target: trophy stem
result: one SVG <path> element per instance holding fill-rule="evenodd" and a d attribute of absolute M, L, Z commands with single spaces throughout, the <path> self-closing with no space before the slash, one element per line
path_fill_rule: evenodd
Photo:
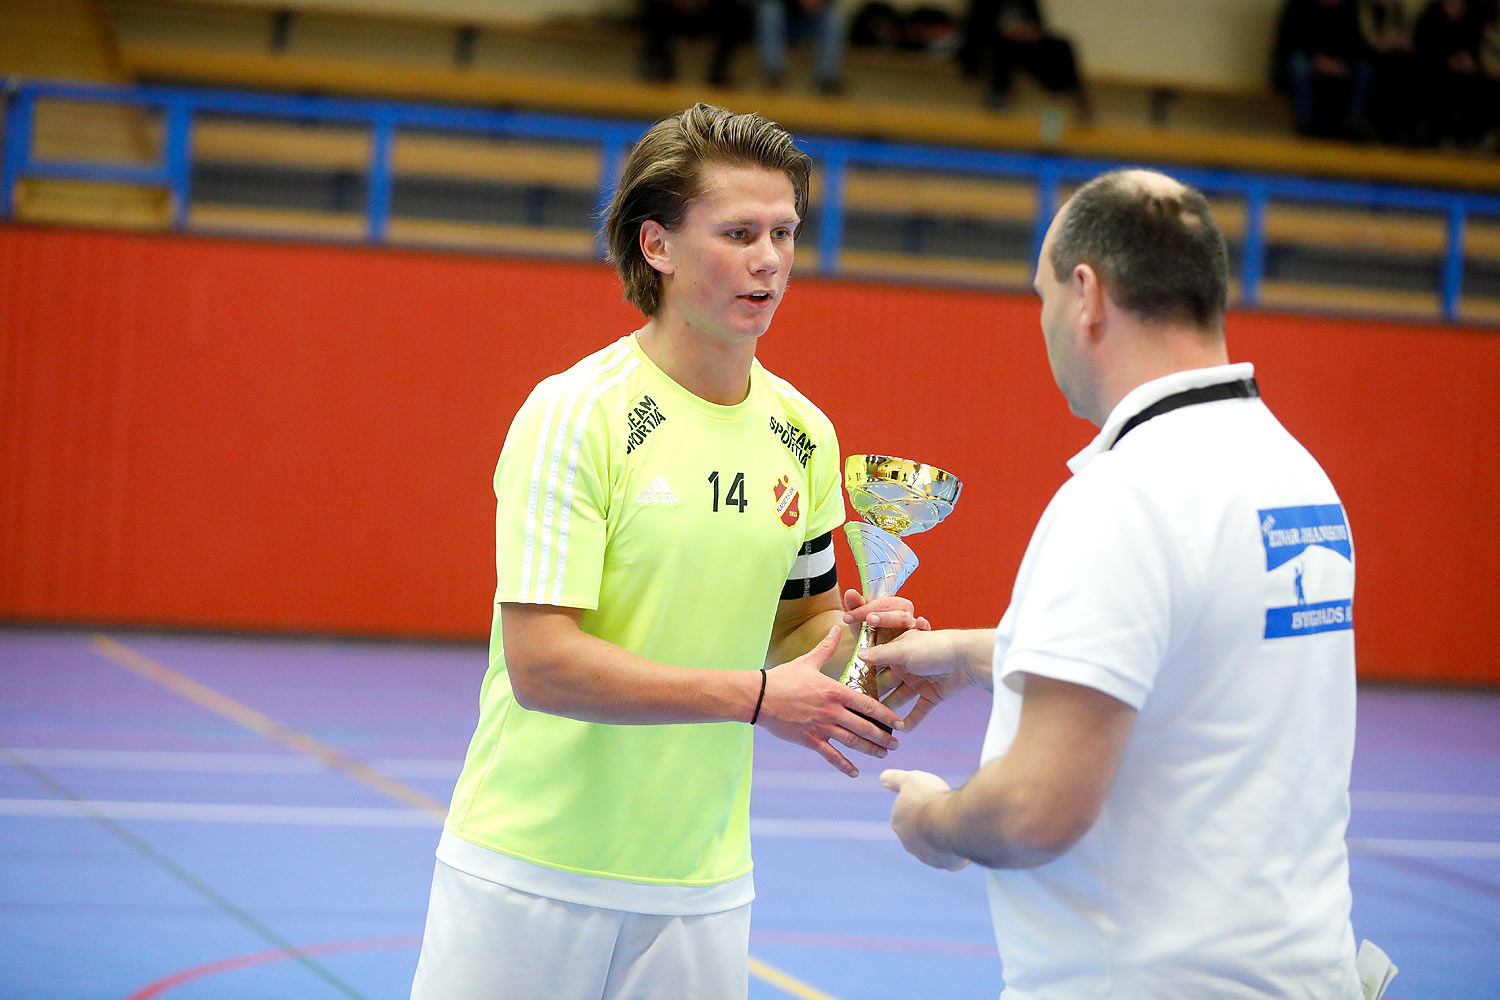
<path fill-rule="evenodd" d="M 880 701 L 876 678 L 877 670 L 865 663 L 860 654 L 875 644 L 875 629 L 867 623 L 862 623 L 857 646 L 849 664 L 845 669 L 840 679 L 845 685 L 861 692 L 876 701 Z M 885 732 L 890 733 L 892 728 L 863 713 L 856 711 L 857 714 L 871 722 Z"/>

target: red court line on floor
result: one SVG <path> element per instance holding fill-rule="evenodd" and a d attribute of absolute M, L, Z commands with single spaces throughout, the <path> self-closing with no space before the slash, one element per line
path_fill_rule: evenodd
<path fill-rule="evenodd" d="M 150 1000 L 182 985 L 240 969 L 290 960 L 298 955 L 311 956 L 354 953 L 419 947 L 423 938 L 419 934 L 326 942 L 292 949 L 276 949 L 230 957 L 182 970 L 156 981 L 129 995 L 125 1000 Z"/>
<path fill-rule="evenodd" d="M 807 947 L 888 953 L 907 953 L 989 958 L 999 958 L 995 943 L 930 940 L 907 938 L 879 937 L 838 933 L 764 930 L 752 929 L 750 936 L 752 945 Z"/>

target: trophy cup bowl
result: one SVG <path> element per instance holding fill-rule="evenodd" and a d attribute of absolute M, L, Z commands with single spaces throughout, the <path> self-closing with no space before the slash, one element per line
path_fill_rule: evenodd
<path fill-rule="evenodd" d="M 892 535 L 905 536 L 928 530 L 950 514 L 961 492 L 962 484 L 955 476 L 942 470 L 905 459 L 875 455 L 854 455 L 845 461 L 845 485 L 851 504 L 861 517 Z"/>
<path fill-rule="evenodd" d="M 928 530 L 950 514 L 963 486 L 951 473 L 907 459 L 878 455 L 853 455 L 845 461 L 845 487 L 852 506 L 867 523 L 849 522 L 843 526 L 860 575 L 861 591 L 868 601 L 895 593 L 917 567 L 917 556 L 900 538 Z M 875 670 L 864 663 L 860 653 L 874 644 L 874 629 L 866 622 L 861 628 L 857 649 L 840 677 L 840 681 L 880 701 Z M 891 731 L 881 723 L 875 722 L 882 730 Z"/>

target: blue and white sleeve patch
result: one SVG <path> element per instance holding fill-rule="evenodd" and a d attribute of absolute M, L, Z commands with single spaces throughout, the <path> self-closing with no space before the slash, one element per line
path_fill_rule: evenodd
<path fill-rule="evenodd" d="M 1340 504 L 1324 504 L 1259 510 L 1260 528 L 1266 555 L 1267 597 L 1264 638 L 1284 638 L 1353 628 L 1352 600 L 1354 577 L 1352 542 L 1344 510 Z"/>

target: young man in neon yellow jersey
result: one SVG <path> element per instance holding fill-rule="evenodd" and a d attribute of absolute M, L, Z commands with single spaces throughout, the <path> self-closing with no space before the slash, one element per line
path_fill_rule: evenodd
<path fill-rule="evenodd" d="M 851 777 L 858 771 L 833 743 L 881 758 L 897 741 L 861 715 L 900 727 L 893 711 L 819 672 L 848 658 L 830 534 L 844 519 L 837 440 L 829 420 L 791 385 L 760 367 L 754 352 L 784 294 L 807 197 L 811 161 L 774 122 L 700 105 L 654 125 L 628 158 L 604 228 L 628 298 L 648 319 L 641 329 L 539 384 L 514 420 L 497 467 L 497 603 L 480 717 L 441 838 L 414 1000 L 492 997 L 591 1000 L 619 997 L 745 997 L 752 870 L 747 829 L 753 725 L 810 748 Z M 902 598 L 860 606 L 860 616 L 878 609 L 883 633 L 925 625 Z"/>

